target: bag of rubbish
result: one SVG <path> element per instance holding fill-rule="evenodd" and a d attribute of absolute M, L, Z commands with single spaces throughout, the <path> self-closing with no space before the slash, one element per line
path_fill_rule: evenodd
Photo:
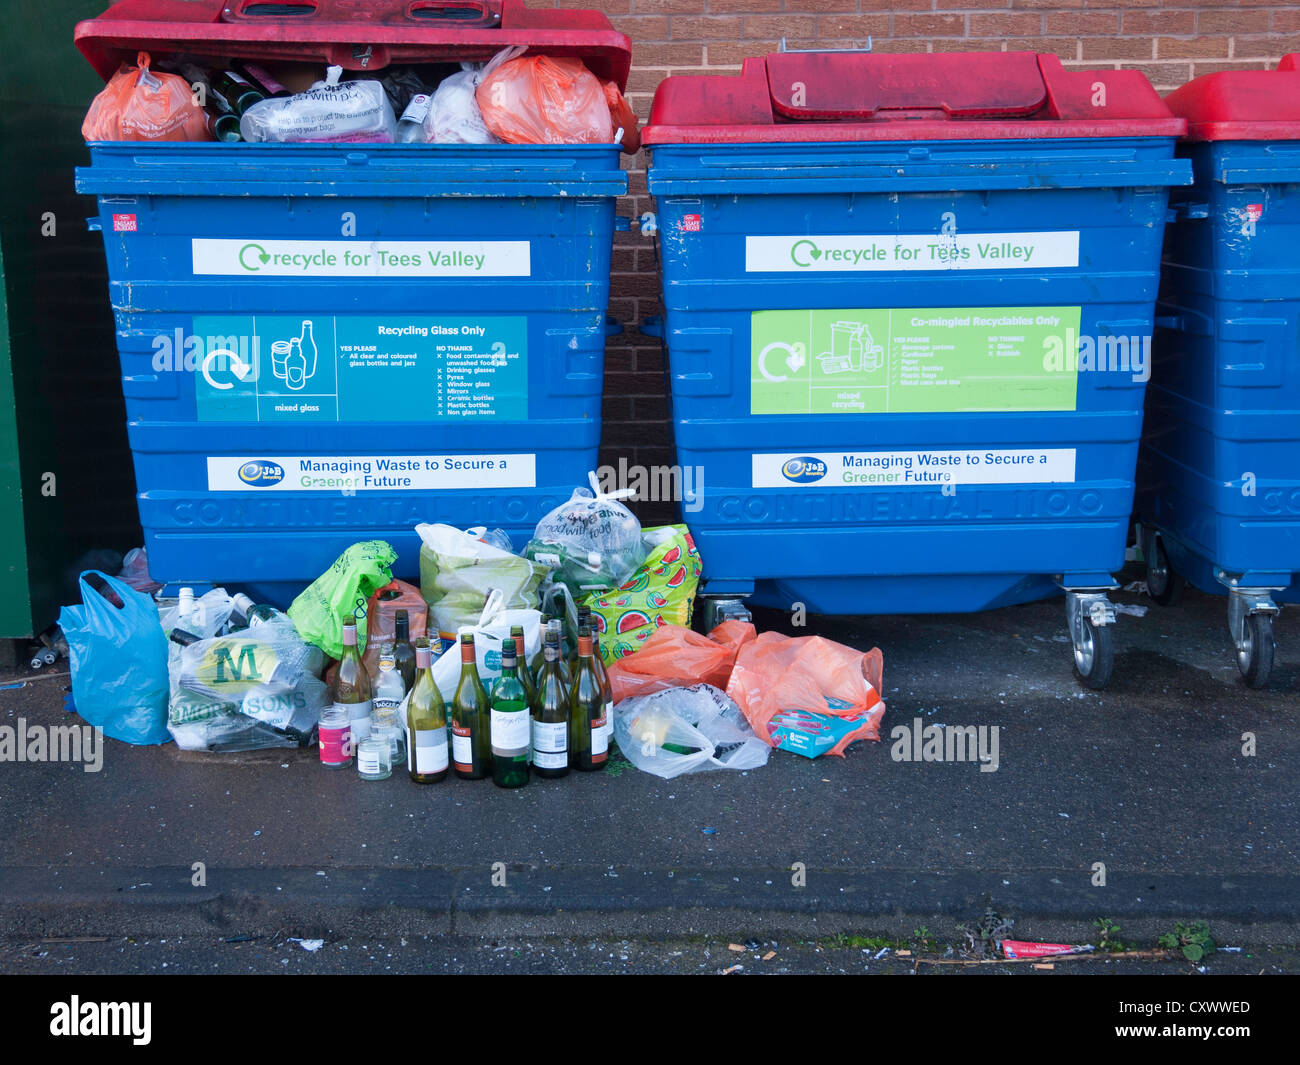
<path fill-rule="evenodd" d="M 598 490 L 596 476 L 593 472 L 590 476 L 592 490 L 576 488 L 570 499 L 543 517 L 523 552 L 524 556 L 546 567 L 553 582 L 565 585 L 575 602 L 581 602 L 592 594 L 616 588 L 629 579 L 647 558 L 639 521 L 619 500 L 634 493 L 627 488 L 607 495 Z"/>
<path fill-rule="evenodd" d="M 373 540 L 353 544 L 338 557 L 328 570 L 296 597 L 289 607 L 288 614 L 304 640 L 322 649 L 332 658 L 342 658 L 342 631 L 344 618 L 354 618 L 359 642 L 364 642 L 366 634 L 366 612 L 369 598 L 374 592 L 392 581 L 391 565 L 397 558 L 397 551 L 387 541 Z"/>
<path fill-rule="evenodd" d="M 466 532 L 444 524 L 422 524 L 415 527 L 422 542 L 419 557 L 421 591 L 429 607 L 429 626 L 445 643 L 454 640 L 460 627 L 477 625 L 493 590 L 501 591 L 503 597 L 501 610 L 536 609 L 539 589 L 548 568 L 485 542 L 474 534 L 477 530 Z"/>
<path fill-rule="evenodd" d="M 486 128 L 506 143 L 544 144 L 612 143 L 614 130 L 608 101 L 601 83 L 579 58 L 529 55 L 508 60 L 486 75 L 477 88 L 476 97 Z"/>
<path fill-rule="evenodd" d="M 151 595 L 161 589 L 164 585 L 153 580 L 149 574 L 146 550 L 143 546 L 129 551 L 124 558 L 121 570 L 117 576 L 137 591 Z"/>
<path fill-rule="evenodd" d="M 340 82 L 342 67 L 330 66 L 325 81 L 317 83 L 305 92 L 285 97 L 268 98 L 248 108 L 240 120 L 240 134 L 246 142 L 286 142 L 303 143 L 338 142 L 393 143 L 396 135 L 396 117 L 381 81 L 369 79 Z"/>
<path fill-rule="evenodd" d="M 137 54 L 137 66 L 122 65 L 92 102 L 81 127 L 85 141 L 211 141 L 206 113 L 195 101 L 192 87 L 181 76 L 150 70 L 150 53 L 142 51 Z"/>
<path fill-rule="evenodd" d="M 276 747 L 293 747 L 309 745 L 322 708 L 331 702 L 330 688 L 318 677 L 326 660 L 322 651 L 304 641 L 286 614 L 254 623 L 244 630 L 178 647 L 172 657 L 168 725 L 171 735 L 181 749 L 231 752 Z"/>
<path fill-rule="evenodd" d="M 654 630 L 633 654 L 616 658 L 608 664 L 608 670 L 615 703 L 670 688 L 686 687 L 701 683 L 725 690 L 740 643 L 715 638 L 715 632 L 706 637 L 680 625 L 668 624 Z M 754 639 L 754 626 L 739 622 L 726 622 L 731 626 L 742 626 L 748 629 L 748 639 Z"/>
<path fill-rule="evenodd" d="M 434 91 L 424 123 L 427 138 L 430 143 L 496 144 L 499 140 L 486 126 L 476 98 L 476 90 L 485 73 L 483 64 L 462 63 L 462 71 L 445 78 Z"/>
<path fill-rule="evenodd" d="M 101 571 L 87 570 L 79 576 L 82 604 L 62 607 L 58 623 L 67 642 L 74 708 L 89 725 L 102 728 L 105 735 L 133 745 L 155 745 L 168 742 L 167 721 L 167 644 L 153 599 Z"/>
<path fill-rule="evenodd" d="M 522 626 L 524 630 L 524 648 L 515 648 L 522 663 L 528 663 L 541 652 L 541 614 L 539 610 L 506 608 L 503 593 L 493 590 L 477 621 L 460 629 L 473 634 L 478 673 L 485 688 L 490 690 L 492 682 L 501 675 L 501 648 L 504 640 L 510 638 L 512 626 Z M 457 644 L 448 648 L 432 664 L 433 677 L 448 706 L 454 697 L 462 669 L 461 653 L 456 632 Z"/>
<path fill-rule="evenodd" d="M 218 587 L 211 589 L 188 605 L 183 601 L 178 601 L 163 612 L 160 619 L 164 633 L 169 637 L 174 629 L 179 629 L 201 639 L 209 639 L 220 634 L 225 627 L 235 609 L 235 601 L 224 588 Z M 179 645 L 169 641 L 169 653 L 174 655 Z"/>
<path fill-rule="evenodd" d="M 663 625 L 690 626 L 702 565 L 700 554 L 686 525 L 674 525 L 647 529 L 642 534 L 642 546 L 648 553 L 640 566 L 614 590 L 592 593 L 578 601 L 590 609 L 603 636 L 601 642 L 602 657 L 606 664 L 634 653 Z"/>
<path fill-rule="evenodd" d="M 669 689 L 615 703 L 614 732 L 620 750 L 637 768 L 667 779 L 691 772 L 716 769 L 750 770 L 766 764 L 771 748 L 753 732 L 738 706 L 723 692 L 707 683 Z"/>
<path fill-rule="evenodd" d="M 383 644 L 395 642 L 398 610 L 407 611 L 409 640 L 413 646 L 418 638 L 427 636 L 428 607 L 418 587 L 401 580 L 395 580 L 373 592 L 368 601 L 367 610 L 366 643 L 362 659 L 363 665 L 371 677 L 378 676 L 380 652 Z"/>
<path fill-rule="evenodd" d="M 877 648 L 865 653 L 818 636 L 790 637 L 769 631 L 740 646 L 726 691 L 740 707 L 757 735 L 772 745 L 812 758 L 824 753 L 842 756 L 846 747 L 859 739 L 879 740 L 879 723 L 886 709 L 880 695 L 883 657 Z"/>

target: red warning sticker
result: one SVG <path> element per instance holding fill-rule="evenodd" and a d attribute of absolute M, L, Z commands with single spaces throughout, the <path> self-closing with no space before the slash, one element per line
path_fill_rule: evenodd
<path fill-rule="evenodd" d="M 1262 217 L 1263 209 L 1263 204 L 1248 204 L 1246 208 L 1247 217 L 1251 221 L 1257 221 Z"/>
<path fill-rule="evenodd" d="M 113 214 L 113 232 L 133 232 L 137 231 L 137 214 Z"/>
<path fill-rule="evenodd" d="M 702 228 L 701 214 L 687 214 L 683 216 L 680 226 L 681 230 L 687 232 L 700 232 Z"/>

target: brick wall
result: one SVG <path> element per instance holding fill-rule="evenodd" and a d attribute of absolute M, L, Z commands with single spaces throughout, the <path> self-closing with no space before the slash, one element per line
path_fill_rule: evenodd
<path fill-rule="evenodd" d="M 737 72 L 742 58 L 777 50 L 782 37 L 792 49 L 864 47 L 869 37 L 876 52 L 935 52 L 969 50 L 1027 50 L 1057 53 L 1069 68 L 1140 68 L 1163 93 L 1195 76 L 1220 70 L 1266 68 L 1289 51 L 1300 51 L 1300 9 L 1265 0 L 896 0 L 887 5 L 867 0 L 560 0 L 554 5 L 600 8 L 633 43 L 633 65 L 627 95 L 644 123 L 657 84 L 670 73 Z M 673 463 L 662 354 L 658 342 L 638 335 L 633 324 L 661 310 L 653 244 L 634 224 L 631 232 L 617 234 L 613 258 L 610 311 L 628 330 L 607 346 L 602 461 L 665 465 Z M 654 208 L 645 188 L 644 153 L 628 161 L 630 193 L 619 212 L 635 218 Z M 641 502 L 637 507 L 644 521 L 672 520 L 672 506 Z"/>

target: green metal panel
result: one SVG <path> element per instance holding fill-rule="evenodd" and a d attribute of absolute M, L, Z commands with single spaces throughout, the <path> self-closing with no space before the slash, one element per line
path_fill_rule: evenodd
<path fill-rule="evenodd" d="M 0 516 L 0 638 L 29 636 L 51 625 L 61 604 L 73 601 L 82 555 L 95 547 L 123 551 L 141 542 L 101 239 L 86 231 L 85 218 L 94 212 L 93 201 L 75 195 L 72 170 L 88 158 L 79 130 L 87 106 L 103 84 L 78 53 L 72 39 L 75 23 L 103 12 L 108 0 L 4 0 L 0 5 L 0 39 L 23 52 L 24 62 L 0 64 L 0 249 L 3 255 L 7 318 L 0 343 Z"/>

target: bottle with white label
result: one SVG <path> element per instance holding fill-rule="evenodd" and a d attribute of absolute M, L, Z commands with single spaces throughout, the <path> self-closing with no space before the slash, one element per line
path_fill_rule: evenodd
<path fill-rule="evenodd" d="M 369 736 L 372 706 L 372 693 L 370 679 L 358 653 L 356 624 L 352 617 L 344 620 L 342 633 L 343 651 L 332 688 L 334 709 L 344 709 L 348 716 L 353 750 Z"/>
<path fill-rule="evenodd" d="M 430 107 L 431 96 L 424 94 L 417 94 L 412 96 L 399 121 L 395 138 L 397 143 L 427 143 L 428 137 L 424 123 Z"/>
<path fill-rule="evenodd" d="M 462 671 L 452 706 L 452 758 L 456 775 L 462 779 L 475 780 L 485 778 L 492 771 L 492 760 L 490 730 L 490 703 L 478 673 L 473 633 L 465 632 L 460 637 Z"/>
<path fill-rule="evenodd" d="M 590 630 L 592 638 L 593 654 L 593 665 L 602 688 L 604 703 L 604 715 L 607 751 L 612 745 L 614 734 L 613 719 L 613 706 L 612 683 L 601 655 L 599 635 L 593 625 Z M 589 615 L 588 622 L 593 619 Z"/>
<path fill-rule="evenodd" d="M 558 637 L 548 632 L 544 645 L 542 666 L 539 672 L 532 710 L 532 768 L 537 777 L 556 778 L 566 776 L 570 771 L 568 740 L 568 691 L 559 670 L 561 659 Z"/>
<path fill-rule="evenodd" d="M 503 641 L 501 656 L 501 674 L 492 688 L 490 719 L 493 779 L 498 786 L 505 788 L 521 787 L 528 783 L 528 759 L 531 742 L 531 719 L 527 695 L 518 675 L 518 664 L 515 639 L 509 638 Z"/>
<path fill-rule="evenodd" d="M 569 742 L 572 767 L 582 771 L 604 770 L 607 759 L 607 735 L 605 729 L 605 706 L 604 693 L 594 668 L 592 642 L 589 630 L 584 629 L 579 634 L 577 663 L 569 694 Z"/>
<path fill-rule="evenodd" d="M 411 779 L 418 784 L 432 784 L 443 780 L 448 776 L 449 760 L 446 707 L 432 673 L 429 641 L 425 638 L 419 638 L 415 647 L 417 675 L 407 706 L 407 763 Z"/>

